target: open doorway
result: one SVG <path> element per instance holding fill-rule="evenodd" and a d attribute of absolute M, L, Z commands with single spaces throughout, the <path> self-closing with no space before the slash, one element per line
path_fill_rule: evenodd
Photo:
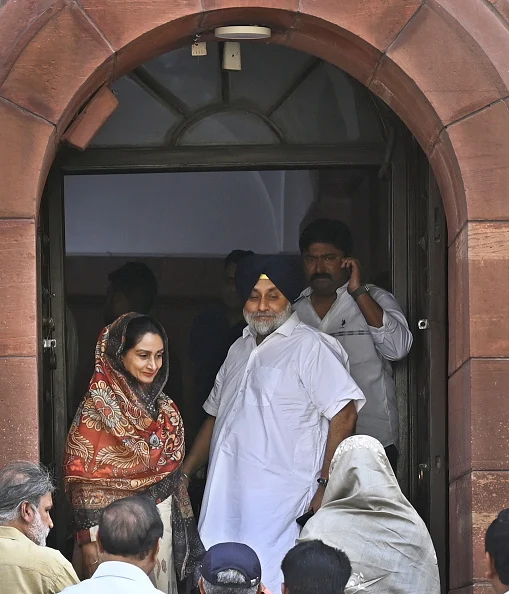
<path fill-rule="evenodd" d="M 70 417 L 90 375 L 87 365 L 101 327 L 107 274 L 128 260 L 143 260 L 155 271 L 161 289 L 154 313 L 165 326 L 182 363 L 181 409 L 191 437 L 196 411 L 188 351 L 190 326 L 198 311 L 217 305 L 224 256 L 233 248 L 296 254 L 299 226 L 309 215 L 340 218 L 351 226 L 366 279 L 392 291 L 406 313 L 416 340 L 410 358 L 395 367 L 401 423 L 399 478 L 403 488 L 430 526 L 441 561 L 445 564 L 446 523 L 446 435 L 445 316 L 430 329 L 428 311 L 442 308 L 445 298 L 445 225 L 438 194 L 424 157 L 401 123 L 361 85 L 328 63 L 284 47 L 246 44 L 240 73 L 221 70 L 221 44 L 212 44 L 208 56 L 197 60 L 186 47 L 155 59 L 114 84 L 121 105 L 84 153 L 62 151 L 50 175 L 41 215 L 41 301 L 44 338 L 48 340 L 42 359 L 43 460 L 59 463 Z M 76 321 L 81 357 L 71 393 L 67 387 L 70 374 L 65 346 L 67 309 Z"/>
<path fill-rule="evenodd" d="M 390 291 L 392 282 L 389 242 L 389 204 L 387 192 L 373 191 L 378 185 L 375 168 L 331 170 L 298 170 L 248 171 L 67 176 L 64 181 L 65 232 L 66 238 L 65 279 L 68 308 L 76 323 L 79 356 L 74 381 L 74 397 L 66 403 L 70 413 L 74 413 L 87 388 L 93 363 L 94 342 L 103 326 L 107 276 L 128 260 L 142 261 L 154 272 L 159 286 L 158 296 L 153 313 L 166 329 L 181 375 L 181 382 L 175 382 L 175 393 L 171 395 L 183 413 L 189 446 L 196 432 L 202 402 L 197 402 L 193 379 L 196 374 L 190 359 L 190 335 L 193 322 L 202 311 L 220 307 L 224 257 L 234 249 L 251 250 L 257 253 L 284 253 L 298 256 L 298 237 L 302 224 L 320 212 L 320 216 L 334 216 L 336 211 L 341 211 L 343 220 L 350 225 L 358 243 L 356 252 L 363 264 L 364 275 Z"/>

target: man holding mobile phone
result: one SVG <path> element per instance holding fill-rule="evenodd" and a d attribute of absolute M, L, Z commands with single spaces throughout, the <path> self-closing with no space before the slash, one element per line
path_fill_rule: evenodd
<path fill-rule="evenodd" d="M 338 339 L 348 355 L 351 375 L 364 393 L 366 402 L 358 417 L 356 432 L 376 437 L 384 446 L 391 465 L 396 473 L 398 454 L 399 426 L 398 409 L 391 363 L 406 357 L 411 347 L 413 338 L 402 310 L 392 294 L 374 285 L 364 283 L 359 261 L 352 257 L 353 242 L 350 230 L 341 220 L 318 219 L 308 225 L 301 234 L 299 243 L 304 265 L 304 272 L 309 286 L 301 294 L 293 307 L 302 321 Z"/>

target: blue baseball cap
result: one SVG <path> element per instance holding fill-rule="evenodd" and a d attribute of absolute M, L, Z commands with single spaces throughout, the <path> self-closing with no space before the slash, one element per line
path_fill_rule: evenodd
<path fill-rule="evenodd" d="M 230 588 L 241 587 L 239 588 L 252 587 L 259 585 L 261 581 L 261 564 L 255 551 L 245 544 L 233 542 L 226 542 L 217 544 L 211 547 L 205 555 L 201 565 L 201 574 L 205 581 L 213 585 L 226 586 Z M 242 574 L 245 579 L 244 583 L 235 583 L 227 584 L 223 582 L 218 582 L 217 577 L 218 573 L 230 570 L 235 570 Z"/>

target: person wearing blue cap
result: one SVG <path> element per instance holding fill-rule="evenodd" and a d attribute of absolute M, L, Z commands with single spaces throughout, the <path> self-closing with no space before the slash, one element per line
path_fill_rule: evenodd
<path fill-rule="evenodd" d="M 243 543 L 231 542 L 224 542 L 212 546 L 204 557 L 200 570 L 201 575 L 199 585 L 201 594 L 249 594 L 259 594 L 265 591 L 261 579 L 262 575 L 260 561 L 255 551 Z"/>
<path fill-rule="evenodd" d="M 209 460 L 209 470 L 199 524 L 200 535 L 206 548 L 223 541 L 243 542 L 255 549 L 260 557 L 265 583 L 272 592 L 279 592 L 282 581 L 281 561 L 299 535 L 298 518 L 320 507 L 327 482 L 330 462 L 338 444 L 354 432 L 358 411 L 365 402 L 364 395 L 347 371 L 348 357 L 338 341 L 302 323 L 290 306 L 302 288 L 300 264 L 297 259 L 286 256 L 268 256 L 254 255 L 239 261 L 236 277 L 237 289 L 244 305 L 244 315 L 247 325 L 242 336 L 231 347 L 204 408 L 208 416 L 181 468 L 189 477 Z"/>

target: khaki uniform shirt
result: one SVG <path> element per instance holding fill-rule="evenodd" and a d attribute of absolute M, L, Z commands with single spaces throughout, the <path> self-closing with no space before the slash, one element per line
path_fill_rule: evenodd
<path fill-rule="evenodd" d="M 38 546 L 17 529 L 13 527 L 0 526 L 0 568 L 1 592 L 21 594 L 55 594 L 59 593 L 68 586 L 79 583 L 79 580 L 72 566 L 59 551 L 48 547 Z"/>

